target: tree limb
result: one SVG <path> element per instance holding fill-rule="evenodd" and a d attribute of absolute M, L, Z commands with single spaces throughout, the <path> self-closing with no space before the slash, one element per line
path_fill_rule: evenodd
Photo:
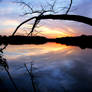
<path fill-rule="evenodd" d="M 44 15 L 36 17 L 34 17 L 30 18 L 19 24 L 13 33 L 12 36 L 14 36 L 18 29 L 24 24 L 31 20 L 36 18 L 35 24 L 34 24 L 32 29 L 31 31 L 32 33 L 36 25 L 37 21 L 37 20 L 48 19 L 61 20 L 67 20 L 81 22 L 87 24 L 91 26 L 92 26 L 92 18 L 84 17 L 86 16 L 74 15 L 68 15 L 65 14 L 61 15 Z"/>
<path fill-rule="evenodd" d="M 38 23 L 39 23 L 37 19 L 36 19 L 33 25 L 32 29 L 28 35 L 26 36 L 29 36 L 31 32 L 31 37 L 32 35 L 32 31 L 33 33 L 34 29 Z"/>
<path fill-rule="evenodd" d="M 12 36 L 14 36 L 18 29 L 24 24 L 31 20 L 36 18 L 37 17 L 33 17 L 31 18 L 30 18 L 24 21 L 17 26 L 15 30 L 12 34 Z"/>
<path fill-rule="evenodd" d="M 81 22 L 87 24 L 91 26 L 92 26 L 92 18 L 84 17 L 86 16 L 74 15 L 69 15 L 63 14 L 61 15 L 43 15 L 36 17 L 34 17 L 30 18 L 23 22 L 18 26 L 17 27 L 13 33 L 12 36 L 14 36 L 14 35 L 20 27 L 21 26 L 25 23 L 35 18 L 36 18 L 35 22 L 32 28 L 32 29 L 28 35 L 29 37 L 29 34 L 33 32 L 34 30 L 34 29 L 39 22 L 38 23 L 38 19 L 39 21 L 44 19 L 48 19 L 61 20 L 67 20 Z"/>
<path fill-rule="evenodd" d="M 87 24 L 91 26 L 92 26 L 92 18 L 84 17 L 86 16 L 74 15 L 70 15 L 63 14 L 59 15 L 45 15 L 37 17 L 38 20 L 48 19 L 59 20 L 64 20 L 75 21 Z"/>

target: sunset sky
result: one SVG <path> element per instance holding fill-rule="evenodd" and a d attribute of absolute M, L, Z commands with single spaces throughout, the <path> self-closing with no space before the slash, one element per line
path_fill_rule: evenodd
<path fill-rule="evenodd" d="M 39 24 L 40 27 L 36 28 L 36 30 L 40 31 L 39 35 L 40 35 L 52 38 L 55 37 L 72 36 L 80 35 L 83 34 L 92 35 L 92 27 L 86 24 L 81 23 L 72 21 L 70 22 L 71 21 L 57 20 L 59 21 L 55 20 L 44 20 L 44 21 L 42 20 Z M 28 18 L 33 16 L 26 16 L 24 17 L 19 15 L 22 15 L 27 9 L 28 8 L 24 8 L 18 4 L 17 4 L 13 2 L 18 0 L 0 0 L 0 35 L 11 35 L 16 27 L 23 21 Z M 73 0 L 73 4 L 71 9 L 69 13 L 70 14 L 76 14 L 86 16 L 92 18 L 92 0 Z M 45 3 L 46 0 L 21 0 L 23 1 L 27 1 L 25 2 L 31 1 L 32 4 L 35 9 L 39 9 L 39 6 L 42 2 L 42 5 L 45 5 L 46 1 Z M 71 0 L 57 0 L 56 5 L 56 7 L 65 7 L 69 5 L 69 1 Z M 29 24 L 23 25 L 23 28 L 20 28 L 17 33 L 18 34 L 26 34 L 26 32 L 22 30 L 22 31 L 20 30 L 24 28 L 26 31 L 25 27 L 28 27 L 32 25 L 32 21 L 31 23 L 30 21 L 31 24 Z M 59 12 L 63 13 L 62 14 L 67 10 L 64 10 Z M 53 0 L 47 0 L 49 2 Z"/>

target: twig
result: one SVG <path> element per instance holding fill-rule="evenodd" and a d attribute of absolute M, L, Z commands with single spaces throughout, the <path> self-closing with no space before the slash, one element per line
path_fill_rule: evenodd
<path fill-rule="evenodd" d="M 30 18 L 19 24 L 19 26 L 17 26 L 17 27 L 13 33 L 12 36 L 14 36 L 17 31 L 20 27 L 22 25 L 31 20 L 36 18 L 37 17 L 33 17 L 31 18 Z"/>
<path fill-rule="evenodd" d="M 3 59 L 3 55 L 1 53 L 0 56 L 0 65 L 4 68 L 7 73 L 9 78 L 16 90 L 16 92 L 20 92 L 17 87 L 11 75 L 8 70 L 9 68 L 8 63 L 7 65 L 7 61 L 4 57 Z"/>
<path fill-rule="evenodd" d="M 20 92 L 15 83 L 12 77 L 7 68 L 5 68 L 5 70 L 7 73 L 9 77 L 9 78 L 16 90 L 16 92 Z"/>
<path fill-rule="evenodd" d="M 26 36 L 29 36 L 31 32 L 31 36 L 32 36 L 32 31 L 33 33 L 34 29 L 38 23 L 38 20 L 36 19 L 33 25 L 32 29 L 29 34 Z"/>
<path fill-rule="evenodd" d="M 65 14 L 68 14 L 69 10 L 70 11 L 72 4 L 72 0 L 70 0 L 70 4 L 68 9 Z"/>
<path fill-rule="evenodd" d="M 33 91 L 36 92 L 37 92 L 36 89 L 35 83 L 34 82 L 34 78 L 32 72 L 32 62 L 31 65 L 31 72 L 29 71 L 26 64 L 24 64 L 25 67 L 31 79 L 32 83 Z"/>

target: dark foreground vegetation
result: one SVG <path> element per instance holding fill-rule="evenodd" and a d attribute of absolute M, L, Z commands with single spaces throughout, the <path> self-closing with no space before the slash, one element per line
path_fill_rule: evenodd
<path fill-rule="evenodd" d="M 27 36 L 23 36 L 17 35 L 15 36 L 0 36 L 0 45 L 5 44 L 17 45 L 28 44 L 43 44 L 47 42 L 54 42 L 68 45 L 73 46 L 78 46 L 83 49 L 88 48 L 92 48 L 92 43 L 91 45 L 92 39 L 92 35 L 84 35 L 73 37 L 67 37 L 57 38 L 51 39 L 41 36 L 31 36 L 33 37 Z"/>

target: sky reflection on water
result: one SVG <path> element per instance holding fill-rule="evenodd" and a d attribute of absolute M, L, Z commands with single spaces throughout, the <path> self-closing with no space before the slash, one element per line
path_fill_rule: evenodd
<path fill-rule="evenodd" d="M 9 65 L 10 67 L 10 71 L 13 76 L 18 84 L 18 86 L 23 87 L 23 84 L 21 84 L 21 80 L 22 81 L 26 82 L 26 85 L 30 84 L 29 82 L 29 78 L 28 80 L 25 80 L 25 73 L 26 71 L 24 67 L 24 63 L 27 63 L 27 66 L 30 67 L 30 62 L 33 61 L 33 73 L 35 77 L 35 80 L 41 92 L 60 92 L 65 90 L 71 92 L 91 92 L 92 90 L 91 86 L 92 84 L 92 49 L 85 49 L 83 50 L 78 47 L 69 46 L 53 43 L 46 43 L 48 44 L 40 45 L 25 45 L 13 46 L 9 45 L 7 49 L 6 49 L 4 53 L 4 57 L 6 57 Z M 30 87 L 27 89 L 30 90 Z M 21 77 L 22 75 L 22 79 Z"/>

